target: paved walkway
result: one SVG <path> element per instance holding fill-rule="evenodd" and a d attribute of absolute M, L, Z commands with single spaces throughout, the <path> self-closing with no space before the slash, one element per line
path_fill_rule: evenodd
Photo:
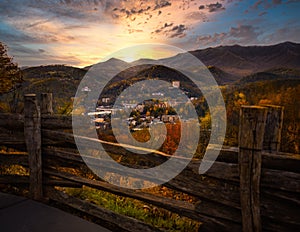
<path fill-rule="evenodd" d="M 108 232 L 110 231 L 98 225 L 91 223 L 80 218 L 55 208 L 21 197 L 3 193 L 0 193 L 0 231 L 3 232 Z"/>

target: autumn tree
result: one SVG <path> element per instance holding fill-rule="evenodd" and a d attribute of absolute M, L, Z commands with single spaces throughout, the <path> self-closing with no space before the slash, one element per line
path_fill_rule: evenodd
<path fill-rule="evenodd" d="M 0 94 L 6 93 L 14 90 L 22 81 L 22 74 L 16 63 L 14 63 L 12 58 L 8 56 L 6 46 L 2 43 L 0 41 L 0 90 Z"/>

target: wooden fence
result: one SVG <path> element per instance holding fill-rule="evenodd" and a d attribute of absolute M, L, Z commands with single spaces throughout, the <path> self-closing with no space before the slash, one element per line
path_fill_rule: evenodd
<path fill-rule="evenodd" d="M 9 184 L 15 186 L 28 186 L 32 199 L 41 200 L 49 199 L 83 214 L 91 216 L 102 225 L 115 231 L 159 231 L 159 229 L 137 220 L 108 210 L 58 191 L 55 186 L 80 188 L 86 186 L 101 190 L 121 196 L 132 198 L 201 222 L 200 231 L 300 231 L 300 155 L 283 153 L 279 152 L 279 148 L 283 115 L 281 107 L 269 106 L 248 106 L 242 107 L 240 121 L 239 148 L 222 149 L 220 155 L 208 172 L 203 175 L 198 175 L 198 170 L 201 160 L 192 160 L 182 173 L 164 185 L 168 188 L 190 195 L 198 199 L 198 203 L 191 203 L 152 194 L 144 191 L 125 189 L 115 186 L 96 178 L 88 178 L 77 173 L 90 172 L 82 158 L 78 153 L 72 133 L 65 133 L 72 129 L 71 117 L 67 116 L 52 115 L 52 94 L 43 94 L 39 105 L 35 94 L 25 96 L 24 115 L 10 114 L 0 114 L 0 146 L 16 149 L 21 152 L 0 152 L 0 165 L 21 165 L 29 169 L 29 176 L 11 175 L 0 175 L 0 185 Z M 144 155 L 152 161 L 158 160 L 162 161 L 166 158 L 156 154 Z M 110 144 L 105 147 L 117 152 L 125 152 L 121 148 Z M 99 168 L 106 166 L 108 161 L 100 160 L 97 164 Z M 75 174 L 67 172 L 65 168 L 72 168 L 80 171 Z M 95 157 L 85 157 L 85 161 L 95 163 Z M 121 170 L 111 170 L 115 172 L 122 174 Z"/>

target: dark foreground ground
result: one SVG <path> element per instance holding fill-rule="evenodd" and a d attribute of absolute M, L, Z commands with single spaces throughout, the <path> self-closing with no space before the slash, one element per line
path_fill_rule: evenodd
<path fill-rule="evenodd" d="M 41 232 L 39 231 L 48 232 L 83 232 L 81 231 L 90 232 L 108 232 L 110 231 L 98 225 L 91 223 L 80 218 L 69 214 L 60 210 L 25 198 L 0 192 L 0 227 L 2 232 Z"/>

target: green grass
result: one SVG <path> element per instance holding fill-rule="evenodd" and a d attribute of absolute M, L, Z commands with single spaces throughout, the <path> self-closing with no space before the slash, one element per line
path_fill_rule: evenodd
<path fill-rule="evenodd" d="M 200 223 L 171 212 L 142 202 L 134 199 L 123 197 L 117 196 L 113 194 L 98 190 L 93 189 L 88 187 L 83 187 L 82 189 L 66 188 L 66 193 L 73 196 L 90 202 L 95 204 L 99 206 L 113 211 L 117 213 L 132 217 L 161 229 L 168 231 L 198 231 Z"/>

